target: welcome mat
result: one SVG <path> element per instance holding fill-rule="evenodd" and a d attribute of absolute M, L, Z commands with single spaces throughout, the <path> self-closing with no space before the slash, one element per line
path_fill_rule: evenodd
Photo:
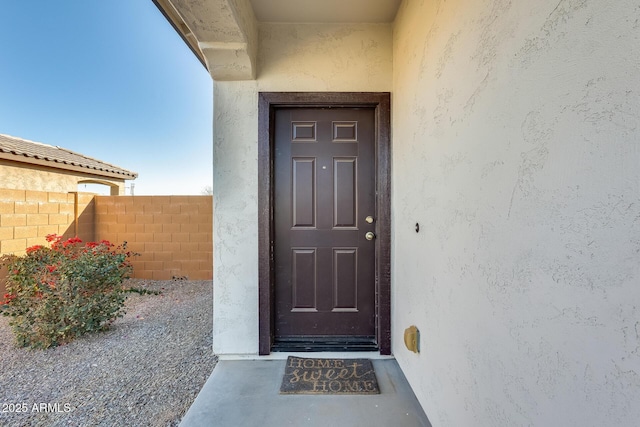
<path fill-rule="evenodd" d="M 368 359 L 337 359 L 303 358 L 288 356 L 281 387 L 280 394 L 376 394 L 380 393 L 372 362 Z"/>

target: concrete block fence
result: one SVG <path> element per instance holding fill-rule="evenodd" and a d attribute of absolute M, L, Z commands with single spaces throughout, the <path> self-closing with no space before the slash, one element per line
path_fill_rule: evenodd
<path fill-rule="evenodd" d="M 212 239 L 213 213 L 213 198 L 209 196 L 95 196 L 95 228 L 97 237 L 116 243 L 127 241 L 129 250 L 142 254 L 133 259 L 134 277 L 159 280 L 168 280 L 174 278 L 187 278 L 191 280 L 211 280 L 213 271 L 213 243 Z"/>
<path fill-rule="evenodd" d="M 140 253 L 133 261 L 135 278 L 166 280 L 176 277 L 194 280 L 211 280 L 213 271 L 213 245 L 212 238 L 213 198 L 209 196 L 102 196 L 85 193 L 64 193 L 6 189 L 0 188 L 0 255 L 9 254 L 23 255 L 27 247 L 46 243 L 46 235 L 56 233 L 66 238 L 76 236 L 85 241 L 109 240 L 117 245 L 127 240 L 129 250 Z M 0 269 L 0 292 L 4 291 L 3 280 L 7 273 Z"/>

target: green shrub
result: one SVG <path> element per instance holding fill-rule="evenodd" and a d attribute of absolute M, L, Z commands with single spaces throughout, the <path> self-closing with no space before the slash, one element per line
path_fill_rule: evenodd
<path fill-rule="evenodd" d="M 115 319 L 124 315 L 123 309 L 127 291 L 122 282 L 133 272 L 129 259 L 133 254 L 126 250 L 126 243 L 117 247 L 107 241 L 82 243 L 78 237 L 63 241 L 61 236 L 49 235 L 46 240 L 52 245 L 48 247 L 39 245 L 28 248 L 24 257 L 4 256 L 0 261 L 8 267 L 7 292 L 0 306 L 0 311 L 6 316 L 12 316 L 10 322 L 18 347 L 46 348 L 66 343 L 81 335 L 106 329 Z"/>

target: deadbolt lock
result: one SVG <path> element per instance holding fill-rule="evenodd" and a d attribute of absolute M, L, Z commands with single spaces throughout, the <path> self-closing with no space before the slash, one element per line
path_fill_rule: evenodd
<path fill-rule="evenodd" d="M 372 224 L 374 222 L 374 218 L 371 216 L 367 216 L 365 219 L 365 220 L 368 224 Z"/>
<path fill-rule="evenodd" d="M 368 240 L 373 240 L 375 238 L 375 234 L 372 232 L 369 232 L 365 233 L 365 238 Z"/>

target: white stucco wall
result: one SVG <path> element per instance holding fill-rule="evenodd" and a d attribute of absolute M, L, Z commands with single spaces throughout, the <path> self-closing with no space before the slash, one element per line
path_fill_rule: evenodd
<path fill-rule="evenodd" d="M 221 355 L 242 354 L 258 354 L 258 242 L 257 238 L 258 192 L 257 170 L 258 164 L 258 126 L 257 105 L 258 91 L 390 91 L 392 82 L 392 25 L 323 25 L 261 24 L 259 28 L 258 79 L 254 82 L 214 82 L 214 191 L 216 202 L 214 225 L 214 239 L 215 245 L 213 346 L 214 352 Z"/>
<path fill-rule="evenodd" d="M 637 426 L 640 418 L 640 4 L 635 0 L 442 0 L 426 1 L 405 0 L 394 26 L 393 127 L 393 218 L 392 321 L 393 351 L 434 426 Z M 421 331 L 421 354 L 408 353 L 402 342 L 402 330 L 414 323 Z M 419 221 L 420 233 L 413 231 Z"/>

